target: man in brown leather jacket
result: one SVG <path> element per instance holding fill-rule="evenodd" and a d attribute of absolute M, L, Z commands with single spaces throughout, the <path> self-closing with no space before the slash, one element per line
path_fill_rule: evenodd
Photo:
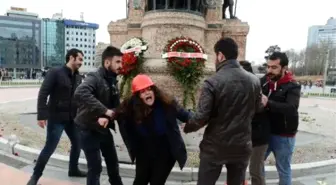
<path fill-rule="evenodd" d="M 235 41 L 230 38 L 225 38 L 218 41 L 215 45 L 214 49 L 217 57 L 216 66 L 216 73 L 204 82 L 196 113 L 190 121 L 184 126 L 184 132 L 188 133 L 196 131 L 207 125 L 200 147 L 200 164 L 198 178 L 198 185 L 215 185 L 221 172 L 223 164 L 227 169 L 227 185 L 234 185 L 243 184 L 245 180 L 245 174 L 252 148 L 251 135 L 251 122 L 255 113 L 259 108 L 261 98 L 260 94 L 261 90 L 259 79 L 255 76 L 243 70 L 237 60 L 238 54 L 238 47 Z"/>

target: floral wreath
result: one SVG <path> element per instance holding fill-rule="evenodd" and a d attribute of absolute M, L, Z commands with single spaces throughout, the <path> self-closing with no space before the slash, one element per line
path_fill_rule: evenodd
<path fill-rule="evenodd" d="M 120 73 L 122 76 L 122 80 L 120 86 L 121 97 L 125 97 L 130 95 L 131 93 L 131 82 L 132 80 L 137 74 L 142 73 L 142 68 L 145 61 L 144 57 L 144 53 L 148 48 L 145 42 L 140 38 L 132 38 L 121 46 L 121 52 L 124 54 L 122 58 L 122 68 Z"/>
<path fill-rule="evenodd" d="M 204 49 L 197 42 L 192 39 L 184 37 L 181 37 L 170 40 L 166 46 L 162 55 L 162 58 L 166 58 L 168 67 L 170 70 L 171 75 L 175 78 L 175 80 L 181 84 L 183 91 L 183 106 L 187 106 L 190 101 L 194 110 L 196 109 L 196 93 L 200 82 L 204 74 L 205 62 L 208 56 L 204 53 Z"/>

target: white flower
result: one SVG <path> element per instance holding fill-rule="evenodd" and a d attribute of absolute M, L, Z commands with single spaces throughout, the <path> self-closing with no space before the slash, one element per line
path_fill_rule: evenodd
<path fill-rule="evenodd" d="M 143 52 L 143 50 L 145 50 L 148 48 L 143 48 L 144 44 L 141 39 L 137 38 L 133 38 L 123 44 L 121 47 L 121 52 L 123 52 L 128 49 L 131 48 L 137 47 L 141 47 L 141 51 L 139 52 L 135 52 L 135 55 L 138 56 L 139 54 Z"/>

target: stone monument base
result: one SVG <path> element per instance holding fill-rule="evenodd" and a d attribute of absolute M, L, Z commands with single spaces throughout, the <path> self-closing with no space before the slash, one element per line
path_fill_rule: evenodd
<path fill-rule="evenodd" d="M 143 54 L 146 59 L 145 66 L 145 72 L 150 75 L 157 84 L 161 88 L 177 97 L 182 97 L 181 87 L 169 74 L 167 67 L 166 60 L 160 57 L 169 40 L 178 37 L 188 37 L 194 40 L 200 44 L 208 56 L 206 63 L 205 76 L 206 77 L 215 72 L 214 62 L 216 58 L 213 49 L 215 43 L 222 37 L 231 37 L 236 41 L 239 47 L 239 60 L 244 60 L 245 56 L 246 38 L 249 31 L 249 27 L 247 23 L 243 22 L 238 19 L 221 20 L 221 7 L 211 9 L 209 8 L 205 16 L 186 11 L 176 10 L 159 10 L 144 12 L 145 2 L 143 0 L 140 8 L 134 9 L 131 5 L 128 14 L 128 18 L 109 23 L 108 29 L 110 36 L 111 45 L 119 47 L 132 38 L 139 37 L 148 43 L 148 50 Z"/>

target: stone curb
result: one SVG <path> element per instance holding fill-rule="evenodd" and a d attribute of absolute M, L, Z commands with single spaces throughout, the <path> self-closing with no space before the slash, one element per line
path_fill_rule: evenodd
<path fill-rule="evenodd" d="M 305 176 L 322 174 L 335 172 L 336 164 L 336 159 L 322 161 L 309 163 L 296 164 L 292 164 L 292 174 L 293 178 L 297 178 Z M 18 144 L 10 145 L 7 139 L 0 138 L 0 148 L 5 150 L 10 153 L 17 155 L 22 158 L 32 161 L 36 161 L 37 158 L 41 150 L 39 150 Z M 174 167 L 168 179 L 171 181 L 181 181 L 185 182 L 192 181 L 197 181 L 198 168 L 193 168 L 187 167 L 182 170 L 180 168 Z M 59 167 L 64 168 L 68 168 L 69 161 L 69 157 L 64 155 L 57 154 L 53 154 L 49 160 L 48 164 Z M 128 164 L 119 164 L 120 168 L 120 175 L 123 177 L 128 177 L 132 178 L 135 174 L 135 166 Z M 275 166 L 266 166 L 265 169 L 267 176 L 268 180 L 279 178 Z M 80 158 L 79 163 L 81 168 L 86 168 L 87 163 L 85 158 Z M 224 181 L 226 178 L 226 170 L 224 167 L 220 176 L 219 181 Z M 106 167 L 105 163 L 101 163 L 104 169 L 103 173 L 106 173 Z M 247 169 L 246 177 L 248 180 L 249 174 Z"/>
<path fill-rule="evenodd" d="M 35 84 L 37 85 L 14 85 L 10 86 L 0 85 L 0 89 L 4 89 L 15 88 L 26 88 L 39 87 L 42 85 L 38 84 L 40 85 Z"/>

